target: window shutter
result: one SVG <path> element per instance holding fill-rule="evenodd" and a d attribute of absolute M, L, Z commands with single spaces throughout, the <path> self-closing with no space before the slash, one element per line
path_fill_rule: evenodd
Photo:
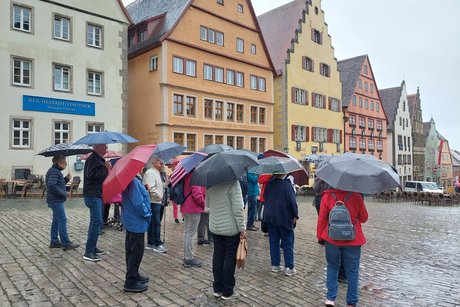
<path fill-rule="evenodd" d="M 326 109 L 326 101 L 327 103 L 326 95 L 323 95 L 323 108 Z"/>
<path fill-rule="evenodd" d="M 305 96 L 304 94 L 305 98 L 305 103 L 307 107 L 308 105 L 309 96 L 308 98 L 308 92 L 309 91 L 305 90 Z"/>
<path fill-rule="evenodd" d="M 312 68 L 312 70 L 310 71 L 314 72 L 315 71 L 314 66 L 315 68 L 314 61 L 315 60 L 311 60 Z"/>
<path fill-rule="evenodd" d="M 320 33 L 320 44 L 323 44 L 323 33 Z"/>
<path fill-rule="evenodd" d="M 316 107 L 314 106 L 316 106 L 315 97 L 316 95 L 313 91 L 311 96 L 312 98 L 312 106 Z"/>
<path fill-rule="evenodd" d="M 302 68 L 305 69 L 306 69 L 306 56 L 302 56 Z"/>
<path fill-rule="evenodd" d="M 295 137 L 296 127 L 297 126 L 291 125 L 291 140 L 294 141 L 295 141 Z"/>
<path fill-rule="evenodd" d="M 314 135 L 315 129 L 315 127 L 312 127 L 311 132 L 311 141 L 315 141 Z"/>
<path fill-rule="evenodd" d="M 343 135 L 341 134 L 343 134 L 341 129 L 340 131 L 340 144 L 342 144 L 343 140 L 342 139 Z"/>
<path fill-rule="evenodd" d="M 315 31 L 312 27 L 311 32 L 311 38 L 314 42 L 314 31 Z"/>
<path fill-rule="evenodd" d="M 333 133 L 332 129 L 327 129 L 327 141 L 328 143 L 332 143 L 332 131 Z"/>
<path fill-rule="evenodd" d="M 332 97 L 329 97 L 328 100 L 328 109 L 331 110 L 332 108 Z"/>
<path fill-rule="evenodd" d="M 295 97 L 296 89 L 295 87 L 291 87 L 291 102 L 295 102 Z"/>
<path fill-rule="evenodd" d="M 341 110 L 341 102 L 342 101 L 338 100 L 338 112 L 341 112 L 342 108 Z"/>
<path fill-rule="evenodd" d="M 310 127 L 306 126 L 305 131 L 305 141 L 308 142 L 309 142 L 309 128 Z"/>

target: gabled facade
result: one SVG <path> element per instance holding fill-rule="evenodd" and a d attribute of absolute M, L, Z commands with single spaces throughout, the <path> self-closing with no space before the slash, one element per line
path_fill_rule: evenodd
<path fill-rule="evenodd" d="M 387 161 L 397 169 L 400 177 L 401 186 L 405 187 L 405 182 L 412 180 L 413 176 L 412 157 L 412 128 L 410 115 L 407 98 L 407 94 L 405 81 L 402 81 L 401 86 L 379 90 L 382 105 L 388 117 L 387 136 Z"/>
<path fill-rule="evenodd" d="M 284 151 L 299 159 L 313 153 L 334 154 L 343 152 L 343 120 L 341 94 L 341 84 L 330 36 L 321 6 L 321 0 L 306 1 L 302 0 L 295 0 L 258 17 L 261 28 L 276 71 L 274 96 L 275 100 L 275 135 L 274 140 L 275 149 Z"/>
<path fill-rule="evenodd" d="M 453 178 L 454 182 L 460 182 L 460 151 L 451 149 L 452 166 L 453 172 Z"/>
<path fill-rule="evenodd" d="M 420 92 L 418 87 L 416 94 L 408 95 L 408 102 L 412 125 L 412 131 L 413 169 L 413 176 L 414 180 L 423 181 L 425 176 L 425 146 L 426 140 L 423 129 L 423 121 L 421 105 Z"/>
<path fill-rule="evenodd" d="M 127 115 L 125 111 L 127 107 L 127 30 L 131 21 L 121 1 L 115 0 L 100 1 L 84 0 L 39 1 L 35 0 L 21 0 L 17 1 L 4 0 L 0 2 L 0 15 L 2 22 L 0 29 L 0 90 L 2 97 L 0 119 L 0 178 L 27 178 L 29 174 L 44 175 L 51 164 L 51 159 L 36 155 L 42 150 L 51 145 L 62 143 L 71 143 L 91 132 L 107 130 L 127 132 Z M 73 176 L 81 176 L 81 171 L 72 166 L 78 157 L 72 156 L 68 158 L 69 170 Z M 120 149 L 120 145 L 111 145 L 111 149 Z"/>
<path fill-rule="evenodd" d="M 135 23 L 129 30 L 129 111 L 130 133 L 142 143 L 158 143 L 170 140 L 183 145 L 191 152 L 210 144 L 226 144 L 238 149 L 245 148 L 257 152 L 262 152 L 273 147 L 273 68 L 250 1 L 228 0 L 224 1 L 208 0 L 139 0 L 126 7 Z"/>
<path fill-rule="evenodd" d="M 345 127 L 345 151 L 349 151 L 354 152 L 373 155 L 377 158 L 387 161 L 388 157 L 387 144 L 387 117 L 384 109 L 382 105 L 374 75 L 367 55 L 357 57 L 344 60 L 338 62 L 338 67 L 342 84 L 342 96 L 344 109 L 344 113 L 346 118 Z"/>

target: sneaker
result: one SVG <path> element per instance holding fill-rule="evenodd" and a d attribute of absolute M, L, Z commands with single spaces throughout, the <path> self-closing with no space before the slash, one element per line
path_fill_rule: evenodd
<path fill-rule="evenodd" d="M 63 250 L 65 251 L 78 248 L 79 246 L 80 245 L 71 242 L 68 244 L 63 246 Z"/>
<path fill-rule="evenodd" d="M 142 284 L 145 284 L 149 282 L 149 277 L 144 276 L 140 275 L 139 275 L 137 279 L 138 282 Z"/>
<path fill-rule="evenodd" d="M 271 268 L 271 272 L 278 273 L 278 272 L 282 272 L 284 271 L 284 267 L 282 266 L 272 266 Z"/>
<path fill-rule="evenodd" d="M 335 302 L 333 301 L 329 301 L 331 300 L 326 299 L 325 304 L 326 307 L 333 307 L 335 306 Z"/>
<path fill-rule="evenodd" d="M 291 276 L 292 276 L 296 274 L 296 272 L 295 268 L 289 269 L 291 268 L 286 268 L 284 272 L 286 274 L 284 275 Z"/>
<path fill-rule="evenodd" d="M 148 250 L 152 250 L 156 247 L 154 245 L 148 244 L 146 246 L 147 251 Z"/>
<path fill-rule="evenodd" d="M 61 248 L 62 246 L 61 242 L 57 241 L 59 242 L 54 243 L 50 243 L 49 247 L 52 248 Z"/>
<path fill-rule="evenodd" d="M 347 282 L 347 278 L 339 275 L 338 280 L 339 283 L 343 283 L 346 284 Z"/>
<path fill-rule="evenodd" d="M 163 246 L 165 245 L 161 245 L 157 246 L 154 246 L 152 249 L 153 251 L 161 253 L 166 253 L 167 251 L 167 249 Z"/>
<path fill-rule="evenodd" d="M 214 297 L 218 298 L 222 297 L 222 292 L 214 292 L 213 295 Z"/>
<path fill-rule="evenodd" d="M 131 286 L 127 286 L 125 285 L 123 289 L 124 292 L 142 292 L 146 290 L 147 290 L 148 286 L 147 284 L 139 282 L 138 282 Z"/>
<path fill-rule="evenodd" d="M 201 245 L 210 245 L 211 243 L 211 242 L 207 240 L 204 240 L 200 241 L 196 244 Z"/>
<path fill-rule="evenodd" d="M 248 226 L 247 229 L 247 231 L 256 231 L 259 229 L 257 227 L 253 226 Z"/>
<path fill-rule="evenodd" d="M 102 250 L 100 250 L 100 249 L 96 247 L 95 250 L 95 254 L 100 256 L 106 254 L 106 252 Z"/>
<path fill-rule="evenodd" d="M 174 223 L 177 224 L 181 223 L 180 222 L 179 219 L 174 219 Z"/>
<path fill-rule="evenodd" d="M 95 262 L 101 261 L 102 259 L 101 257 L 94 253 L 85 253 L 83 257 L 83 259 L 88 261 Z"/>
<path fill-rule="evenodd" d="M 195 258 L 188 260 L 184 259 L 183 263 L 184 267 L 201 267 L 202 265 L 202 261 L 196 258 Z"/>
<path fill-rule="evenodd" d="M 237 292 L 233 292 L 233 294 L 229 296 L 225 296 L 223 295 L 220 297 L 224 300 L 233 300 L 239 298 L 240 295 Z"/>

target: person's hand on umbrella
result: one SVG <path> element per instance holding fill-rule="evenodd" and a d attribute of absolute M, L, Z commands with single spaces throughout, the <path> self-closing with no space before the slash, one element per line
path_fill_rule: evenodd
<path fill-rule="evenodd" d="M 112 167 L 111 163 L 109 161 L 105 161 L 105 166 L 109 172 L 111 171 Z"/>

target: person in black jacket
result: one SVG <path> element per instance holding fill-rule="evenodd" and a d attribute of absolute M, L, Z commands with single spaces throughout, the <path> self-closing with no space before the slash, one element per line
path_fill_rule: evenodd
<path fill-rule="evenodd" d="M 85 205 L 90 209 L 90 221 L 85 252 L 83 259 L 94 262 L 102 260 L 101 255 L 106 253 L 97 247 L 97 243 L 102 224 L 102 208 L 103 204 L 102 195 L 102 186 L 104 181 L 112 167 L 110 162 L 106 161 L 103 157 L 107 150 L 107 144 L 98 144 L 93 146 L 93 152 L 85 162 L 84 175 L 84 180 L 83 193 Z"/>
<path fill-rule="evenodd" d="M 57 155 L 52 158 L 53 166 L 47 171 L 45 179 L 47 194 L 46 199 L 48 206 L 52 211 L 53 215 L 51 227 L 51 239 L 50 248 L 63 248 L 63 250 L 68 250 L 76 248 L 80 246 L 70 241 L 67 231 L 67 220 L 64 206 L 67 196 L 66 187 L 66 183 L 71 179 L 71 175 L 69 174 L 64 178 L 61 171 L 65 169 L 67 164 L 65 156 L 61 155 Z"/>

